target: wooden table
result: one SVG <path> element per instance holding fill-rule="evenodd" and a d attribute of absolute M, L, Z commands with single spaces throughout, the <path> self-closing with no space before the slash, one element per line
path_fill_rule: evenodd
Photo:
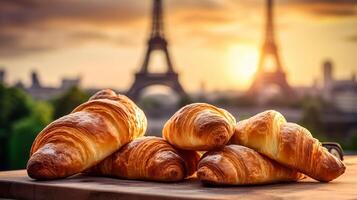
<path fill-rule="evenodd" d="M 28 177 L 25 170 L 11 171 L 0 172 L 0 198 L 39 199 L 64 199 L 69 200 L 76 199 L 126 199 L 130 200 L 143 199 L 147 200 L 154 199 L 160 200 L 165 199 L 265 199 L 298 199 L 302 198 L 307 199 L 357 199 L 357 156 L 346 156 L 345 161 L 347 169 L 344 175 L 329 183 L 320 183 L 308 178 L 298 183 L 282 184 L 276 184 L 260 186 L 228 187 L 206 187 L 201 185 L 199 181 L 192 179 L 177 183 L 162 183 L 138 181 L 125 180 L 97 177 L 90 177 L 79 175 L 69 178 L 61 180 L 49 181 L 34 181 Z"/>

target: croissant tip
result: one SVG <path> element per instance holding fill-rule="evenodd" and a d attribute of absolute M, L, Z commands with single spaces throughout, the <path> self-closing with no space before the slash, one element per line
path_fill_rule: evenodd
<path fill-rule="evenodd" d="M 169 167 L 171 168 L 167 168 L 164 172 L 164 178 L 165 176 L 167 180 L 178 181 L 183 179 L 184 177 L 183 173 L 181 172 L 183 171 L 176 167 Z"/>
<path fill-rule="evenodd" d="M 34 179 L 41 180 L 47 180 L 61 178 L 71 175 L 73 175 L 73 171 L 71 168 L 71 163 L 65 161 L 70 159 L 63 154 L 57 153 L 59 154 L 54 154 L 55 151 L 51 145 L 47 144 L 32 155 L 30 159 L 27 164 L 27 172 L 29 176 Z"/>
<path fill-rule="evenodd" d="M 213 137 L 215 143 L 217 147 L 221 147 L 225 145 L 229 140 L 230 138 L 224 133 L 221 132 L 217 134 Z"/>
<path fill-rule="evenodd" d="M 218 182 L 218 178 L 214 172 L 209 168 L 205 166 L 204 167 L 200 167 L 197 172 L 197 175 L 198 179 L 205 183 L 216 183 Z"/>
<path fill-rule="evenodd" d="M 28 176 L 34 179 L 41 180 L 50 179 L 51 175 L 51 173 L 48 167 L 46 167 L 44 163 L 38 161 L 34 161 L 30 160 L 29 161 L 27 165 L 27 170 Z"/>
<path fill-rule="evenodd" d="M 336 178 L 340 176 L 345 173 L 346 169 L 346 165 L 341 161 L 341 166 L 338 173 L 337 172 L 337 177 Z"/>
<path fill-rule="evenodd" d="M 346 166 L 342 161 L 340 166 L 339 164 L 339 167 L 331 168 L 328 169 L 330 170 L 328 174 L 329 175 L 318 177 L 316 179 L 321 182 L 329 182 L 333 180 L 338 178 L 340 176 L 345 173 L 346 167 Z"/>

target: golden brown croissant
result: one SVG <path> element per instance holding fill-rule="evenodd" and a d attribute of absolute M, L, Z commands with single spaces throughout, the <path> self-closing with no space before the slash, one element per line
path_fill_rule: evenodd
<path fill-rule="evenodd" d="M 141 137 L 127 144 L 110 156 L 105 159 L 97 165 L 89 169 L 86 173 L 97 175 L 102 175 L 121 178 L 171 182 L 181 180 L 188 176 L 192 175 L 196 170 L 198 161 L 200 157 L 198 153 L 194 151 L 179 151 L 175 149 L 168 143 L 164 139 L 156 137 Z"/>
<path fill-rule="evenodd" d="M 201 159 L 198 166 L 197 177 L 204 183 L 219 185 L 239 185 L 260 184 L 264 184 L 280 182 L 296 181 L 304 177 L 304 175 L 292 169 L 285 167 L 253 150 L 243 146 L 237 145 L 228 145 L 221 149 L 222 150 L 206 152 Z"/>
<path fill-rule="evenodd" d="M 278 111 L 269 110 L 256 115 L 246 120 L 241 121 L 237 124 L 235 133 L 230 141 L 235 144 L 240 144 L 251 148 L 286 166 L 293 168 L 317 180 L 327 182 L 333 180 L 345 172 L 345 165 L 338 159 L 326 150 L 317 139 L 313 138 L 310 132 L 306 129 L 294 123 L 287 123 L 284 117 Z"/>
<path fill-rule="evenodd" d="M 195 103 L 185 106 L 178 111 L 165 123 L 163 130 L 163 136 L 169 143 L 178 148 L 189 150 L 207 151 L 224 146 L 230 139 L 234 132 L 234 127 L 236 122 L 234 117 L 227 111 L 205 103 Z"/>
<path fill-rule="evenodd" d="M 143 135 L 147 126 L 147 121 L 143 111 L 138 108 L 132 101 L 125 96 L 117 94 L 110 90 L 102 90 L 96 94 L 88 101 L 79 106 L 70 114 L 56 120 L 39 133 L 32 145 L 30 153 L 30 158 L 27 165 L 27 171 L 29 176 L 36 179 L 51 179 L 67 177 L 82 171 L 96 164 L 117 150 L 122 146 L 135 138 Z"/>

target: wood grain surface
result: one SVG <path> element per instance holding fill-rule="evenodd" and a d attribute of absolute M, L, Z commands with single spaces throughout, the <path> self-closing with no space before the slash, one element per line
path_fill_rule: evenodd
<path fill-rule="evenodd" d="M 346 156 L 345 161 L 347 168 L 346 172 L 339 178 L 329 183 L 320 183 L 309 178 L 297 183 L 283 184 L 276 184 L 260 186 L 213 187 L 209 187 L 203 186 L 200 182 L 195 179 L 190 179 L 183 182 L 175 183 L 164 183 L 124 180 L 100 177 L 90 177 L 81 175 L 77 175 L 63 180 L 47 181 L 34 181 L 28 177 L 25 170 L 11 171 L 0 172 L 0 198 L 33 199 L 115 199 L 122 199 L 133 200 L 142 199 L 149 200 L 153 199 L 157 200 L 170 199 L 265 199 L 334 199 L 357 199 L 357 156 Z"/>

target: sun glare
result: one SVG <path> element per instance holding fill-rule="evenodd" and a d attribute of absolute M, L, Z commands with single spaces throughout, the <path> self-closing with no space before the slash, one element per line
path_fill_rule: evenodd
<path fill-rule="evenodd" d="M 248 87 L 251 82 L 255 72 L 257 68 L 258 56 L 258 52 L 256 48 L 246 45 L 239 45 L 237 46 L 231 47 L 228 52 L 228 62 L 229 68 L 228 72 L 231 79 L 238 85 L 244 88 Z"/>

